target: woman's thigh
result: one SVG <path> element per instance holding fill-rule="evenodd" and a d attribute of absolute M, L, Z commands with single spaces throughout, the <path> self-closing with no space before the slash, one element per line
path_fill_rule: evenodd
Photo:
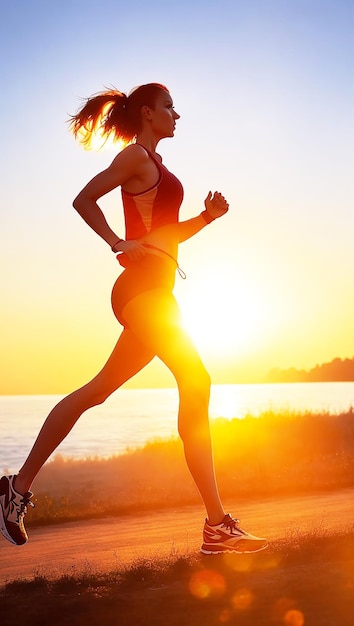
<path fill-rule="evenodd" d="M 106 363 L 96 376 L 79 391 L 93 398 L 95 403 L 103 402 L 107 397 L 146 366 L 153 358 L 156 355 L 128 329 L 124 329 L 118 341 Z"/>
<path fill-rule="evenodd" d="M 132 264 L 119 276 L 113 287 L 111 300 L 114 313 L 119 322 L 127 328 L 127 321 L 123 315 L 123 311 L 128 303 L 142 293 L 160 288 L 172 291 L 174 283 L 175 271 L 170 262 L 163 259 L 153 254 L 148 254 L 139 261 Z"/>
<path fill-rule="evenodd" d="M 203 378 L 203 383 L 208 376 L 195 345 L 184 326 L 181 313 L 173 294 L 168 290 L 160 288 L 144 292 L 130 301 L 124 308 L 123 313 L 130 329 L 140 341 L 144 343 L 148 349 L 159 357 L 173 373 L 178 383 L 182 383 L 187 379 L 197 381 Z"/>

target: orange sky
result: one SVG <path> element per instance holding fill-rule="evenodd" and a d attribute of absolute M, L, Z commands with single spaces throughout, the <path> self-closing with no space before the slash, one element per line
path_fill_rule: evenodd
<path fill-rule="evenodd" d="M 112 160 L 115 152 L 87 153 L 77 146 L 65 127 L 65 118 L 79 106 L 78 95 L 85 97 L 111 83 L 125 91 L 137 84 L 152 80 L 168 84 L 180 118 L 174 139 L 161 142 L 159 149 L 167 166 L 180 178 L 186 188 L 181 220 L 199 214 L 209 188 L 223 191 L 230 203 L 229 214 L 180 247 L 180 264 L 188 275 L 186 282 L 177 277 L 175 291 L 192 333 L 215 383 L 245 382 L 263 377 L 273 367 L 309 369 L 318 363 L 354 355 L 354 249 L 352 100 L 354 93 L 351 62 L 354 47 L 351 31 L 353 8 L 341 1 L 333 9 L 327 4 L 272 3 L 278 10 L 270 13 L 264 2 L 246 5 L 230 2 L 181 4 L 177 14 L 156 1 L 149 15 L 126 7 L 125 20 L 134 20 L 134 36 L 115 34 L 120 15 L 112 9 L 110 22 L 101 33 L 93 17 L 82 13 L 80 0 L 71 8 L 70 24 L 62 7 L 29 11 L 24 2 L 22 14 L 8 7 L 0 40 L 9 61 L 4 73 L 8 96 L 1 101 L 3 151 L 7 155 L 2 171 L 2 227 L 0 233 L 1 291 L 2 303 L 0 315 L 2 367 L 0 393 L 64 393 L 81 384 L 96 373 L 109 354 L 120 330 L 110 309 L 110 290 L 120 268 L 108 248 L 92 233 L 70 206 L 81 187 Z M 132 382 L 137 386 L 160 386 L 174 384 L 169 373 L 155 362 Z M 115 192 L 101 202 L 108 219 L 119 234 L 124 234 L 119 192 Z M 152 38 L 147 56 L 144 48 L 148 36 Z M 204 34 L 213 31 L 213 47 Z"/>

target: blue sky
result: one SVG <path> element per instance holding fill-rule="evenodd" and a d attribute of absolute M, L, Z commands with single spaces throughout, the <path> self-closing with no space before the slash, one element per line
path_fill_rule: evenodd
<path fill-rule="evenodd" d="M 80 99 L 113 84 L 124 92 L 143 82 L 158 81 L 168 85 L 181 116 L 174 141 L 167 140 L 158 147 L 167 165 L 182 179 L 186 191 L 182 219 L 199 213 L 208 188 L 223 190 L 231 205 L 229 216 L 181 248 L 181 263 L 188 275 L 187 284 L 177 286 L 177 294 L 196 330 L 193 312 L 204 301 L 204 309 L 196 313 L 214 323 L 216 314 L 215 299 L 228 314 L 229 334 L 233 325 L 245 328 L 227 341 L 214 328 L 215 342 L 199 336 L 200 346 L 220 382 L 241 372 L 263 371 L 274 366 L 311 367 L 317 362 L 354 355 L 353 234 L 353 107 L 354 103 L 353 54 L 354 3 L 322 0 L 183 2 L 138 2 L 64 0 L 60 2 L 1 0 L 0 46 L 3 60 L 1 73 L 2 97 L 0 108 L 3 122 L 2 209 L 0 260 L 6 271 L 2 277 L 4 350 L 10 381 L 16 372 L 24 389 L 29 379 L 37 390 L 50 357 L 59 362 L 48 387 L 63 379 L 67 354 L 77 351 L 85 354 L 85 368 L 75 360 L 69 380 L 83 382 L 109 352 L 117 331 L 109 306 L 109 291 L 118 270 L 102 243 L 93 236 L 71 208 L 72 199 L 89 178 L 109 164 L 115 152 L 85 153 L 68 134 L 64 120 L 79 107 Z M 102 201 L 110 221 L 123 232 L 118 193 Z M 29 364 L 35 349 L 37 361 L 35 371 Z M 219 284 L 214 297 L 211 285 Z"/>

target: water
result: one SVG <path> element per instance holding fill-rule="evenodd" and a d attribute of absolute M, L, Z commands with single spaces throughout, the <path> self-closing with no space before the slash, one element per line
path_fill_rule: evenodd
<path fill-rule="evenodd" d="M 141 390 L 123 389 L 117 392 L 104 404 L 89 411 L 83 415 L 72 431 L 56 452 L 64 456 L 75 458 L 83 458 L 91 456 L 102 456 L 107 457 L 144 444 L 146 441 L 158 438 L 167 438 L 177 434 L 176 419 L 178 407 L 177 389 L 145 389 Z M 223 417 L 229 418 L 236 417 L 241 418 L 249 412 L 254 416 L 267 409 L 281 409 L 341 412 L 354 405 L 354 383 L 303 383 L 248 385 L 212 385 L 210 408 L 210 418 Z M 16 471 L 22 464 L 47 414 L 62 396 L 0 396 L 0 470 Z"/>

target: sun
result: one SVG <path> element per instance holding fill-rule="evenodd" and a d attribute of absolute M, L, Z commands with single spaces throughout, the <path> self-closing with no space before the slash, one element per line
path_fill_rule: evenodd
<path fill-rule="evenodd" d="M 234 274 L 225 275 L 225 267 L 223 273 L 219 273 L 217 277 L 209 277 L 200 281 L 188 292 L 188 297 L 183 299 L 181 305 L 185 326 L 198 346 L 211 354 L 246 353 L 252 349 L 262 340 L 262 336 L 267 333 L 272 320 L 268 299 L 260 286 L 244 279 L 235 281 Z"/>

